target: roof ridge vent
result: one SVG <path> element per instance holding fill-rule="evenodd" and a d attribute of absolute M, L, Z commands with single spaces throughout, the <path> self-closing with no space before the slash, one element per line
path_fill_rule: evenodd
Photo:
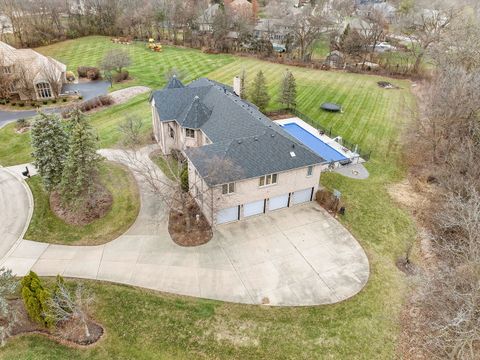
<path fill-rule="evenodd" d="M 274 136 L 275 138 L 275 134 L 271 134 L 272 139 Z"/>
<path fill-rule="evenodd" d="M 258 137 L 256 135 L 254 138 L 255 141 L 258 141 Z"/>
<path fill-rule="evenodd" d="M 237 142 L 238 144 L 242 144 L 242 140 L 240 138 Z"/>

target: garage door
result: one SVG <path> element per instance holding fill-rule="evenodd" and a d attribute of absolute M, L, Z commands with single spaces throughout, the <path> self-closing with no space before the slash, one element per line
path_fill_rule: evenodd
<path fill-rule="evenodd" d="M 311 201 L 312 189 L 313 188 L 309 188 L 309 189 L 302 190 L 294 192 L 292 196 L 292 204 L 299 204 Z"/>
<path fill-rule="evenodd" d="M 288 207 L 289 194 L 279 196 L 275 197 L 269 199 L 268 206 L 268 210 L 270 211 Z"/>
<path fill-rule="evenodd" d="M 238 206 L 234 206 L 236 207 L 233 207 L 222 209 L 217 212 L 217 224 L 221 224 L 230 222 L 235 221 L 239 219 L 238 210 Z"/>
<path fill-rule="evenodd" d="M 247 217 L 259 214 L 264 213 L 264 200 L 259 200 L 261 201 L 257 201 L 249 203 L 244 204 L 244 217 Z"/>

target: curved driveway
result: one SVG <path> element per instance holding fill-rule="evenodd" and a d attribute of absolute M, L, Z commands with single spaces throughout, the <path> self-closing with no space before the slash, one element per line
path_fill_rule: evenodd
<path fill-rule="evenodd" d="M 24 232 L 26 229 L 26 225 L 29 221 L 31 215 L 32 203 L 30 196 L 30 192 L 26 190 L 25 184 L 23 183 L 12 173 L 0 167 L 0 259 L 3 258 L 16 243 L 20 239 L 24 236 Z"/>
<path fill-rule="evenodd" d="M 149 192 L 146 184 L 136 175 L 140 187 L 142 204 L 138 220 L 127 233 L 106 245 L 87 247 L 54 245 L 24 240 L 3 260 L 3 265 L 10 268 L 18 275 L 23 275 L 31 269 L 44 276 L 63 275 L 67 277 L 87 278 L 122 283 L 171 293 L 241 303 L 289 306 L 331 304 L 353 296 L 363 288 L 369 278 L 369 266 L 366 254 L 349 232 L 319 206 L 313 203 L 274 212 L 235 223 L 219 226 L 210 242 L 202 246 L 191 248 L 180 247 L 173 242 L 168 233 L 165 207 L 157 196 Z M 113 160 L 122 161 L 120 152 L 104 151 L 103 155 Z"/>

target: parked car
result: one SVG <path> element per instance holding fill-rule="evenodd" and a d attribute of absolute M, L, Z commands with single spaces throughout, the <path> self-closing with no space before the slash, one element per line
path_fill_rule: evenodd
<path fill-rule="evenodd" d="M 375 47 L 375 51 L 378 52 L 387 52 L 396 51 L 397 49 L 396 47 L 386 42 L 379 42 Z"/>

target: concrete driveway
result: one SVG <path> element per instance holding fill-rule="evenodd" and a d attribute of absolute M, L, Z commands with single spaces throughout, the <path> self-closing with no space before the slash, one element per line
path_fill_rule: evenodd
<path fill-rule="evenodd" d="M 31 269 L 44 276 L 53 276 L 60 274 L 69 277 L 103 280 L 133 285 L 156 290 L 190 296 L 250 304 L 264 304 L 290 306 L 331 304 L 353 296 L 363 288 L 369 278 L 369 267 L 368 260 L 362 248 L 346 229 L 315 203 L 289 208 L 235 223 L 219 226 L 210 242 L 200 247 L 184 248 L 173 243 L 167 231 L 166 211 L 160 199 L 150 192 L 140 176 L 136 175 L 141 190 L 142 206 L 137 221 L 126 234 L 105 245 L 89 247 L 53 245 L 25 240 L 20 241 L 2 261 L 3 266 L 10 268 L 18 275 L 24 275 Z M 104 152 L 110 159 L 115 159 L 115 152 Z"/>

